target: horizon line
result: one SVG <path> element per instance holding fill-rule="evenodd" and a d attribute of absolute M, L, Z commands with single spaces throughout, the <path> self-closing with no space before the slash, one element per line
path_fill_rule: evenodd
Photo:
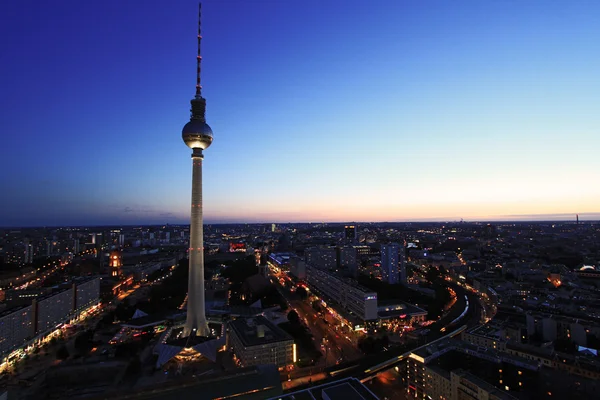
<path fill-rule="evenodd" d="M 487 220 L 441 220 L 422 220 L 400 221 L 320 221 L 272 222 L 219 222 L 209 223 L 205 222 L 204 225 L 268 225 L 273 224 L 280 225 L 309 224 L 313 225 L 322 224 L 330 225 L 343 224 L 415 224 L 440 223 L 472 224 L 483 223 L 539 223 L 554 223 L 577 224 L 577 220 L 557 220 L 547 219 L 527 220 L 523 219 L 519 220 L 495 220 L 491 219 Z M 149 223 L 147 224 L 110 224 L 78 225 L 48 225 L 26 226 L 0 226 L 0 229 L 41 229 L 64 228 L 91 228 L 114 227 L 145 227 L 168 226 L 189 226 L 189 223 Z M 579 219 L 579 224 L 600 223 L 600 219 L 583 220 Z"/>

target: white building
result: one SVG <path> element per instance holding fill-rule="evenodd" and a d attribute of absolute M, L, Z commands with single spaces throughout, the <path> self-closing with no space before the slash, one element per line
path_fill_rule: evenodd
<path fill-rule="evenodd" d="M 361 286 L 349 279 L 342 278 L 322 269 L 313 267 L 307 264 L 306 267 L 307 281 L 312 290 L 315 290 L 327 298 L 326 299 L 336 303 L 335 307 L 340 306 L 347 312 L 352 314 L 362 321 L 370 321 L 377 320 L 378 316 L 377 293 L 373 292 L 368 289 Z"/>

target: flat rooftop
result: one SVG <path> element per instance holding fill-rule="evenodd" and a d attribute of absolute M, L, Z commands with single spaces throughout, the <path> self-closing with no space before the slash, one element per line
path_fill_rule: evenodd
<path fill-rule="evenodd" d="M 383 319 L 394 318 L 404 315 L 410 316 L 415 315 L 427 314 L 427 311 L 408 303 L 400 302 L 395 302 L 387 304 L 382 304 L 378 306 L 378 314 L 379 318 Z"/>
<path fill-rule="evenodd" d="M 467 333 L 474 335 L 482 336 L 488 338 L 499 340 L 504 340 L 501 327 L 497 326 L 493 324 L 487 324 L 473 327 L 473 328 L 467 331 Z"/>
<path fill-rule="evenodd" d="M 516 400 L 518 398 L 498 388 L 486 381 L 481 379 L 473 374 L 463 369 L 459 369 L 451 372 L 454 374 L 464 378 L 475 384 L 479 387 L 486 391 L 490 394 L 500 399 L 505 400 Z"/>
<path fill-rule="evenodd" d="M 230 328 L 240 339 L 244 347 L 248 347 L 284 341 L 293 341 L 293 338 L 287 333 L 269 321 L 263 316 L 255 316 L 257 317 L 245 318 L 239 318 L 230 322 L 229 324 Z"/>

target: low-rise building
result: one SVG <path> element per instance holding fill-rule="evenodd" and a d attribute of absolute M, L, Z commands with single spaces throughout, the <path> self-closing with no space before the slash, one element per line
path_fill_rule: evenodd
<path fill-rule="evenodd" d="M 228 337 L 228 346 L 233 352 L 240 364 L 244 367 L 265 364 L 274 364 L 281 368 L 288 366 L 296 361 L 296 351 L 294 342 L 292 337 L 280 328 L 276 326 L 262 316 L 248 318 L 239 318 L 229 322 Z"/>

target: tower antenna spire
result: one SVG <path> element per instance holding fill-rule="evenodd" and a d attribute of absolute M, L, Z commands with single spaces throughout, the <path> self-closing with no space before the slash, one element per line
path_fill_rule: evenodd
<path fill-rule="evenodd" d="M 201 8 L 201 2 L 199 2 L 198 26 L 198 33 L 197 38 L 198 42 L 197 61 L 197 74 L 196 91 L 195 98 L 200 100 L 201 96 L 201 88 L 202 90 L 201 81 L 201 63 L 202 59 L 201 52 L 201 42 L 202 38 L 201 33 L 201 16 L 202 12 Z"/>

